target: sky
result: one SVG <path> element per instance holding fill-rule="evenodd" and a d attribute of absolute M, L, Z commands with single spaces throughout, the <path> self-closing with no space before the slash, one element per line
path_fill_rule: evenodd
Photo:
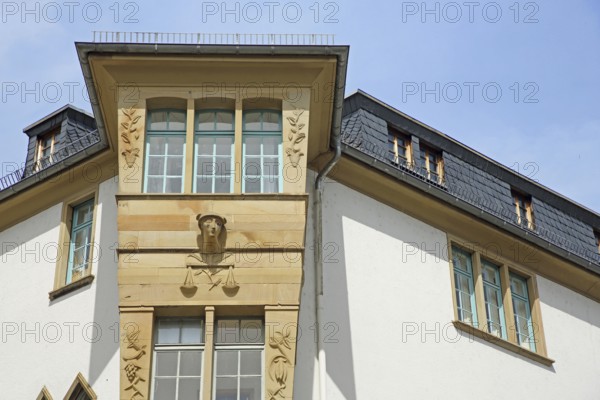
<path fill-rule="evenodd" d="M 92 31 L 240 33 L 335 33 L 335 44 L 350 45 L 346 95 L 360 89 L 528 177 L 595 211 L 600 212 L 600 46 L 600 4 L 597 0 L 549 1 L 426 1 L 262 1 L 60 1 L 1 1 L 0 9 L 0 113 L 3 123 L 0 159 L 3 175 L 25 160 L 27 141 L 23 128 L 68 103 L 91 111 L 74 45 L 75 41 L 92 41 Z"/>

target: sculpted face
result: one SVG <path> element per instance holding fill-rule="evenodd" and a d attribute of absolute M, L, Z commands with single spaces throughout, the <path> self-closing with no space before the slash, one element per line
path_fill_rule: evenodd
<path fill-rule="evenodd" d="M 210 239 L 211 240 L 217 240 L 222 232 L 223 228 L 226 223 L 226 219 L 218 215 L 212 215 L 208 214 L 203 216 L 198 215 L 197 218 L 199 227 L 201 231 L 204 240 Z"/>
<path fill-rule="evenodd" d="M 211 237 L 218 238 L 221 232 L 223 224 L 221 220 L 217 218 L 213 217 L 208 217 L 201 222 L 201 227 L 202 234 L 208 236 L 206 237 Z"/>

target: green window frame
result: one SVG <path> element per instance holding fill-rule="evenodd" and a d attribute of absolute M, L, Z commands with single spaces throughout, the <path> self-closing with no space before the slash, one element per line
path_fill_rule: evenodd
<path fill-rule="evenodd" d="M 515 327 L 516 338 L 519 345 L 534 352 L 536 351 L 534 326 L 532 321 L 531 308 L 527 278 L 521 276 L 510 271 L 510 285 L 513 308 Z"/>
<path fill-rule="evenodd" d="M 92 250 L 92 234 L 94 207 L 94 199 L 91 199 L 73 207 L 70 235 L 69 254 L 65 283 L 69 284 L 88 275 L 90 269 Z"/>
<path fill-rule="evenodd" d="M 477 319 L 477 314 L 474 285 L 472 254 L 452 245 L 453 270 L 454 274 L 457 314 L 460 321 L 464 322 L 476 327 L 478 322 Z"/>
<path fill-rule="evenodd" d="M 234 165 L 235 156 L 234 152 L 235 132 L 235 112 L 228 110 L 201 110 L 196 113 L 195 119 L 194 136 L 194 170 L 193 193 L 232 193 L 234 189 L 235 169 Z"/>
<path fill-rule="evenodd" d="M 485 307 L 487 322 L 487 330 L 489 333 L 507 340 L 506 322 L 505 321 L 501 282 L 500 267 L 493 263 L 481 258 L 481 267 Z"/>
<path fill-rule="evenodd" d="M 282 172 L 283 168 L 282 147 L 282 116 L 281 111 L 271 110 L 248 110 L 243 113 L 242 152 L 242 193 L 281 193 L 283 186 Z"/>
<path fill-rule="evenodd" d="M 187 118 L 185 110 L 165 109 L 156 109 L 148 112 L 146 128 L 146 145 L 144 169 L 144 193 L 183 193 L 185 173 L 185 166 L 186 126 Z"/>

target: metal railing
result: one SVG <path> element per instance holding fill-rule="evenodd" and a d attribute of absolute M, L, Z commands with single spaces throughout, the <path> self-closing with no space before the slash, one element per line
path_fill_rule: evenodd
<path fill-rule="evenodd" d="M 538 237 L 568 252 L 576 255 L 600 266 L 600 254 L 591 251 L 580 243 L 568 239 L 554 230 L 533 221 L 521 220 L 515 210 L 511 208 L 512 204 L 502 204 L 481 194 L 474 186 L 458 184 L 458 180 L 462 177 L 461 183 L 467 183 L 474 180 L 468 173 L 459 167 L 444 165 L 444 171 L 442 177 L 436 180 L 429 179 L 425 168 L 414 162 L 408 162 L 402 158 L 395 160 L 387 147 L 375 145 L 370 142 L 361 146 L 358 150 L 374 158 L 379 162 L 413 177 L 449 194 L 479 209 L 500 219 L 509 224 L 519 228 L 531 235 Z M 351 144 L 346 144 L 350 147 L 357 148 Z"/>
<path fill-rule="evenodd" d="M 231 33 L 179 33 L 157 32 L 129 32 L 107 31 L 93 31 L 93 42 L 100 43 L 121 43 L 144 44 L 185 44 L 208 45 L 334 45 L 336 35 L 330 34 L 253 34 Z"/>
<path fill-rule="evenodd" d="M 47 156 L 35 161 L 32 165 L 27 165 L 0 178 L 0 191 L 5 190 L 18 183 L 26 178 L 33 176 L 58 163 L 90 147 L 95 144 L 100 142 L 99 132 L 95 130 L 88 133 L 84 136 L 63 146 Z"/>

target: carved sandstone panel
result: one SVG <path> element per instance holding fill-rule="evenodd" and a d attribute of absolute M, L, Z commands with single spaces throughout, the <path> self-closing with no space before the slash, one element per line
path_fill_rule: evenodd
<path fill-rule="evenodd" d="M 292 399 L 293 391 L 296 347 L 297 337 L 298 307 L 290 306 L 267 306 L 265 309 L 265 326 L 267 327 L 265 349 L 265 400 L 273 400 Z"/>
<path fill-rule="evenodd" d="M 196 215 L 217 214 L 227 219 L 227 239 L 226 250 L 237 251 L 248 249 L 254 251 L 258 249 L 283 249 L 294 251 L 303 249 L 304 245 L 307 197 L 303 195 L 297 196 L 277 196 L 267 199 L 253 199 L 252 196 L 233 199 L 205 199 L 199 196 L 198 199 L 147 199 L 143 196 L 126 196 L 127 199 L 119 199 L 118 207 L 119 249 L 139 249 L 143 250 L 162 249 L 175 249 L 179 251 L 193 251 L 199 247 Z"/>
<path fill-rule="evenodd" d="M 145 135 L 145 108 L 139 104 L 124 106 L 119 109 L 118 126 L 119 135 L 118 140 L 119 168 L 119 193 L 140 193 L 142 188 L 143 180 L 143 158 Z"/>
<path fill-rule="evenodd" d="M 138 400 L 149 399 L 151 378 L 152 340 L 153 312 L 152 308 L 136 309 L 132 309 L 122 308 L 120 314 L 121 343 L 120 348 L 121 371 L 120 384 L 120 400 Z"/>
<path fill-rule="evenodd" d="M 306 89 L 301 89 L 301 95 L 293 102 L 286 100 L 282 101 L 283 155 L 283 189 L 284 193 L 305 193 L 308 144 L 309 139 L 310 95 L 310 90 Z"/>

